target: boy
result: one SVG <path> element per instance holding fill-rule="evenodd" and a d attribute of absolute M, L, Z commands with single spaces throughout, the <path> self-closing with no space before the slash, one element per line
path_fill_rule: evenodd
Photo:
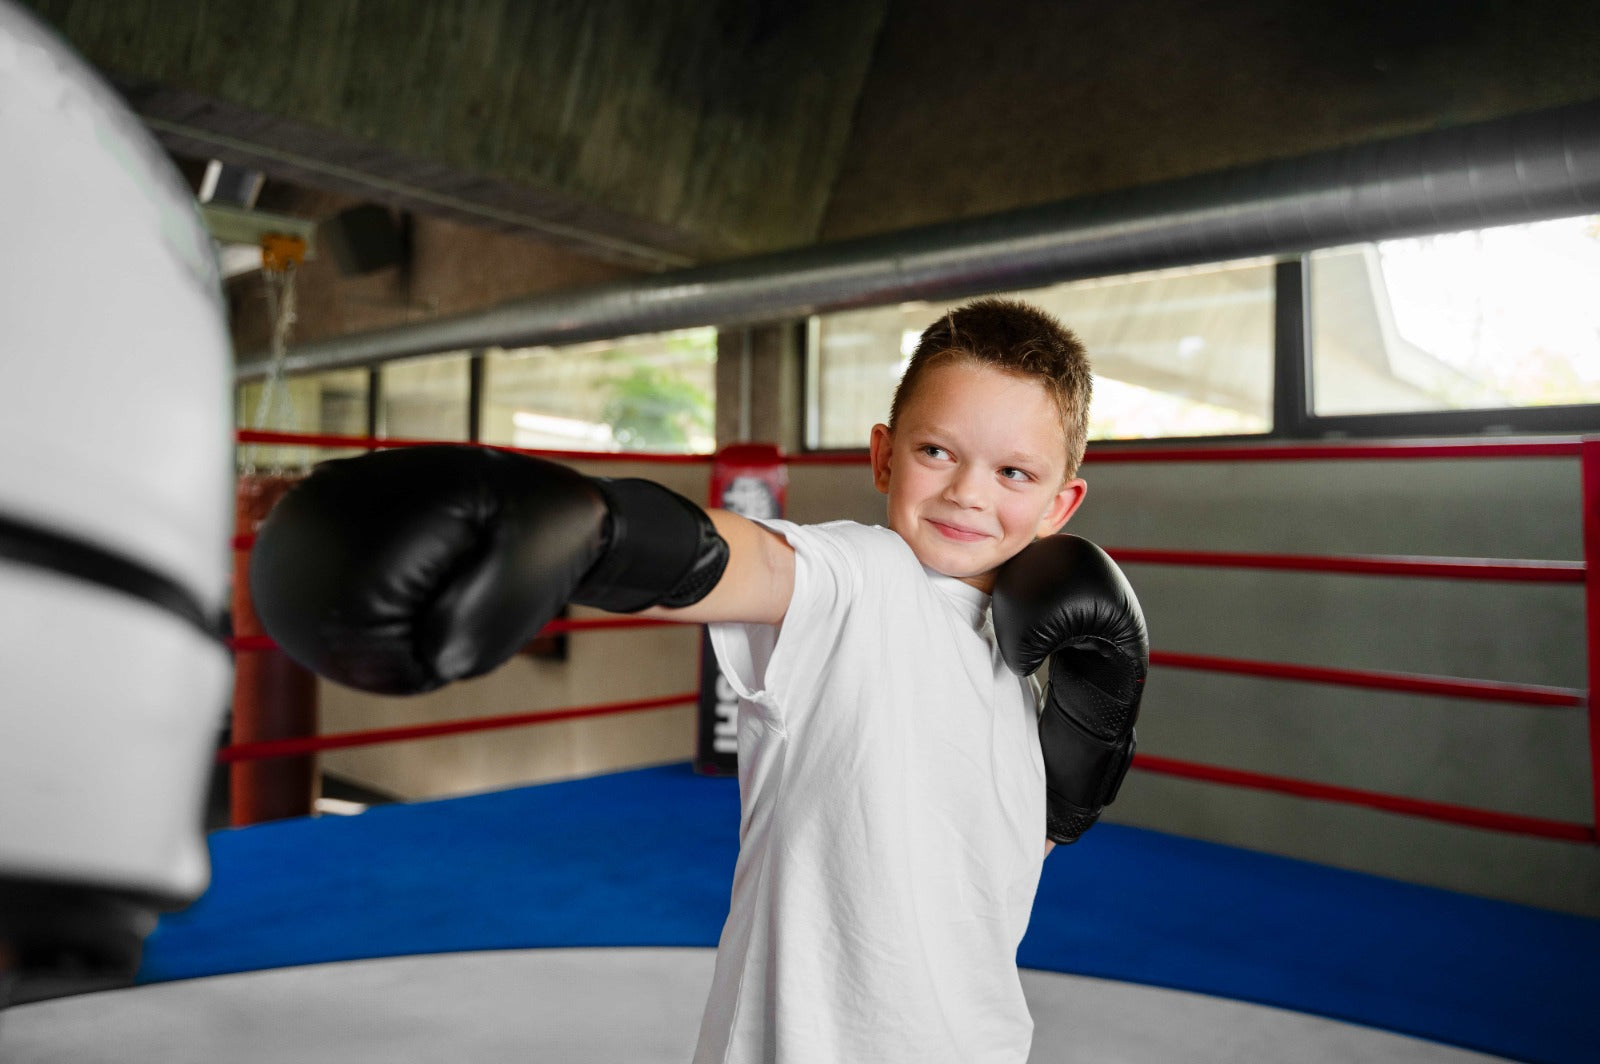
<path fill-rule="evenodd" d="M 1091 377 L 1081 345 L 1046 314 L 1022 304 L 987 299 L 946 315 L 925 331 L 896 392 L 888 421 L 870 434 L 873 483 L 888 496 L 888 529 L 841 523 L 805 528 L 777 521 L 759 527 L 713 515 L 733 549 L 728 576 L 700 604 L 665 614 L 695 620 L 757 620 L 760 625 L 713 625 L 713 641 L 723 672 L 742 698 L 740 728 L 741 851 L 695 1061 L 1024 1061 L 1032 1030 L 1015 963 L 1048 843 L 1044 838 L 1045 785 L 1032 694 L 1006 667 L 983 630 L 988 596 L 1001 563 L 1065 523 L 1084 498 L 1085 483 L 1073 475 L 1083 452 Z"/>
<path fill-rule="evenodd" d="M 892 404 L 889 423 L 871 431 L 873 482 L 888 498 L 888 525 L 759 523 L 695 506 L 644 481 L 593 481 L 546 462 L 458 449 L 393 452 L 327 464 L 281 504 L 258 538 L 252 582 L 264 625 L 298 658 L 332 678 L 378 690 L 415 690 L 485 670 L 514 650 L 565 601 L 711 624 L 721 669 L 740 695 L 741 850 L 695 1062 L 975 1064 L 1026 1060 L 1032 1029 L 1015 962 L 1045 855 L 1046 773 L 1032 687 L 1003 661 L 987 622 L 989 594 L 1002 564 L 1067 521 L 1086 493 L 1075 473 L 1083 452 L 1091 376 L 1081 344 L 1049 316 L 1023 303 L 984 299 L 948 314 L 924 333 Z M 392 638 L 394 616 L 412 616 L 400 639 Z M 493 500 L 489 523 L 476 516 L 480 499 Z"/>

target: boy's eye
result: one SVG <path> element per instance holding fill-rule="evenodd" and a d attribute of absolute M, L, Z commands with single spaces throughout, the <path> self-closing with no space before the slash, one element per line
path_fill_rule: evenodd
<path fill-rule="evenodd" d="M 1003 478 L 1020 482 L 1024 482 L 1033 479 L 1027 471 L 1013 467 L 1005 467 L 1000 471 Z"/>
<path fill-rule="evenodd" d="M 921 449 L 922 453 L 931 458 L 940 458 L 945 457 L 947 453 L 943 448 L 930 444 L 928 445 L 923 445 Z"/>

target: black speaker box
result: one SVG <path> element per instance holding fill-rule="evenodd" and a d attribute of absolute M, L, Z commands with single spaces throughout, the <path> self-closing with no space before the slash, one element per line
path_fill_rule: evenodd
<path fill-rule="evenodd" d="M 321 223 L 318 230 L 319 242 L 324 250 L 332 255 L 341 274 L 348 276 L 361 275 L 404 262 L 406 255 L 406 241 L 403 227 L 389 208 L 376 204 L 362 204 L 342 211 Z"/>

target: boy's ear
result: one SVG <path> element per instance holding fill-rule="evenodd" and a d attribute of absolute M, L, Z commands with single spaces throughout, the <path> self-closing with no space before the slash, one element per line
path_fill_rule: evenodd
<path fill-rule="evenodd" d="M 1036 537 L 1052 535 L 1061 529 L 1083 501 L 1087 491 L 1087 484 L 1081 477 L 1067 480 L 1053 498 L 1041 519 L 1036 532 Z"/>
<path fill-rule="evenodd" d="M 890 459 L 892 448 L 892 433 L 888 426 L 880 423 L 872 427 L 869 446 L 874 485 L 879 492 L 887 494 L 889 489 Z"/>

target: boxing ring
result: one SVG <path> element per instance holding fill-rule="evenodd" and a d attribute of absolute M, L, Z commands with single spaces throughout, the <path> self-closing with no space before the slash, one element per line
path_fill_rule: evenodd
<path fill-rule="evenodd" d="M 1342 461 L 1460 459 L 1579 458 L 1583 493 L 1585 561 L 1561 560 L 1274 554 L 1105 547 L 1120 564 L 1252 569 L 1285 572 L 1357 574 L 1391 577 L 1582 586 L 1585 596 L 1590 690 L 1600 665 L 1600 587 L 1588 580 L 1589 558 L 1600 556 L 1600 437 L 1526 440 L 1155 448 L 1131 450 L 1091 449 L 1089 461 L 1099 466 L 1115 463 Z M 1593 819 L 1585 823 L 1526 816 L 1141 754 L 1133 766 L 1142 771 L 1377 809 L 1388 812 L 1533 837 L 1595 844 L 1600 812 L 1600 714 L 1584 690 L 1555 686 L 1250 660 L 1151 649 L 1151 666 L 1586 712 L 1589 728 Z M 649 709 L 694 701 L 696 691 L 681 696 L 539 713 L 240 745 L 222 751 L 223 760 L 237 761 L 305 754 L 322 750 Z M 440 442 L 243 430 L 239 442 L 341 448 L 401 447 Z M 654 626 L 667 622 L 621 618 L 553 622 L 540 636 Z M 791 466 L 865 464 L 859 455 L 790 455 Z M 596 460 L 595 452 L 520 451 L 559 461 Z M 248 637 L 232 641 L 238 653 L 270 649 L 270 638 Z M 684 463 L 687 456 L 628 454 L 622 461 Z M 247 550 L 253 541 L 246 533 L 235 540 L 236 549 Z"/>
<path fill-rule="evenodd" d="M 20 1005 L 0 1019 L 0 1056 L 7 1060 L 236 1059 L 434 1059 L 687 1060 L 694 1039 L 737 850 L 737 783 L 674 764 L 470 796 L 378 806 L 357 817 L 298 818 L 212 834 L 213 885 L 191 909 L 165 917 L 148 941 L 137 987 Z M 1598 921 L 1106 822 L 1046 862 L 1033 917 L 1018 957 L 1037 1027 L 1034 1060 L 1246 1060 L 1593 1061 L 1598 1046 L 1588 1016 L 1600 978 Z M 1255 569 L 1581 586 L 1586 597 L 1590 677 L 1596 663 L 1597 598 L 1585 561 L 1281 554 L 1117 548 L 1107 548 L 1122 564 Z M 1600 547 L 1600 440 L 1543 439 L 1532 441 L 1091 449 L 1090 462 L 1287 461 L 1560 457 L 1578 459 L 1583 485 L 1585 559 Z M 1594 846 L 1596 827 L 1139 753 L 1135 770 L 1545 840 Z M 1291 664 L 1161 651 L 1152 666 L 1588 712 L 1592 760 L 1596 730 L 1587 692 L 1552 686 Z M 231 743 L 216 755 L 223 765 L 305 756 L 328 750 L 652 711 L 697 700 L 690 691 L 641 699 L 360 731 Z M 428 442 L 244 431 L 239 442 L 354 449 Z M 555 621 L 544 633 L 614 641 L 653 621 L 610 618 Z M 539 452 L 563 460 L 707 462 L 701 457 Z M 855 455 L 792 456 L 790 465 L 860 463 Z M 264 636 L 235 638 L 238 655 L 271 650 Z"/>

